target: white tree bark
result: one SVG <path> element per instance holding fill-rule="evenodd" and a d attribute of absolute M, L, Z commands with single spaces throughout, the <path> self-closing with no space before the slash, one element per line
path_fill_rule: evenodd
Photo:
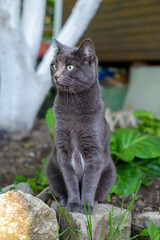
<path fill-rule="evenodd" d="M 44 0 L 24 0 L 23 2 L 23 6 L 22 25 L 22 32 L 25 40 L 33 56 L 33 60 L 35 61 L 39 47 L 42 37 L 43 28 L 44 22 L 46 5 L 46 1 Z"/>
<path fill-rule="evenodd" d="M 52 46 L 50 47 L 45 56 L 36 73 L 35 71 L 33 62 L 36 56 L 41 39 L 43 27 L 46 0 L 24 0 L 24 6 L 22 18 L 20 20 L 20 0 L 0 0 L 0 61 L 0 129 L 6 130 L 12 133 L 24 133 L 28 131 L 32 128 L 38 111 L 48 91 L 48 86 L 47 81 L 50 77 L 49 72 L 49 65 L 53 55 Z M 71 15 L 62 29 L 57 39 L 63 43 L 71 46 L 75 45 L 86 29 L 91 19 L 96 12 L 101 1 L 102 0 L 78 0 L 71 14 Z"/>

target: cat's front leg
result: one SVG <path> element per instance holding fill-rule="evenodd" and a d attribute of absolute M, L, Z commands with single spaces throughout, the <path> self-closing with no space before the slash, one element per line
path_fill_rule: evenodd
<path fill-rule="evenodd" d="M 102 159 L 97 155 L 96 155 L 90 159 L 86 159 L 85 163 L 85 167 L 82 181 L 81 200 L 81 213 L 85 214 L 85 211 L 84 202 L 86 207 L 87 213 L 88 211 L 88 205 L 89 203 L 91 215 L 92 213 L 93 215 L 93 208 L 95 201 L 95 195 L 99 180 L 101 175 L 102 169 Z"/>
<path fill-rule="evenodd" d="M 67 188 L 68 202 L 66 206 L 67 210 L 73 212 L 79 212 L 80 210 L 80 200 L 79 183 L 78 178 L 73 169 L 71 165 L 70 161 L 65 161 L 63 164 L 63 166 L 62 171 L 66 187 Z"/>

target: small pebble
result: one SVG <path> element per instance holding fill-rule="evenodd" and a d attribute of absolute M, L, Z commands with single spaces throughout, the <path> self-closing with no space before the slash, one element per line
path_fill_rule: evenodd
<path fill-rule="evenodd" d="M 31 157 L 35 157 L 35 153 L 34 152 L 30 152 L 29 155 Z"/>
<path fill-rule="evenodd" d="M 142 209 L 145 211 L 152 211 L 152 208 L 150 207 L 146 207 Z"/>
<path fill-rule="evenodd" d="M 147 205 L 143 202 L 145 201 L 139 200 L 137 201 L 137 205 L 138 205 L 142 207 L 143 207 Z"/>

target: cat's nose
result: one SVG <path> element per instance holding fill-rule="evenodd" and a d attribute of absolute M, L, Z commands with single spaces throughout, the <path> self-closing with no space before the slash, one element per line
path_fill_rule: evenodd
<path fill-rule="evenodd" d="M 59 75 L 55 74 L 54 76 L 56 84 L 59 78 Z"/>
<path fill-rule="evenodd" d="M 54 77 L 57 81 L 59 77 L 59 75 L 55 74 Z"/>

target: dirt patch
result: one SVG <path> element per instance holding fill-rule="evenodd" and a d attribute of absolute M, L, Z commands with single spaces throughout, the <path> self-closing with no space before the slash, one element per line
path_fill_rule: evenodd
<path fill-rule="evenodd" d="M 135 201 L 132 208 L 132 212 L 134 215 L 138 213 L 142 213 L 148 211 L 159 211 L 160 203 L 160 183 L 158 180 L 154 180 L 151 186 L 147 186 L 141 185 L 141 186 L 137 194 L 137 196 L 141 196 L 139 198 L 135 199 Z M 115 206 L 121 207 L 123 197 L 114 195 L 112 193 L 111 199 L 111 203 Z M 123 207 L 126 208 L 128 207 L 131 202 L 133 198 L 132 194 L 131 196 L 125 198 L 124 201 Z"/>
<path fill-rule="evenodd" d="M 23 140 L 19 141 L 4 140 L 0 140 L 0 188 L 8 185 L 13 183 L 17 175 L 18 176 L 23 176 L 29 178 L 34 177 L 36 173 L 40 171 L 42 164 L 43 159 L 50 153 L 52 146 L 52 141 L 51 141 L 48 127 L 46 125 L 44 120 L 37 120 L 34 128 L 31 133 L 28 134 Z M 148 211 L 158 211 L 160 206 L 160 182 L 155 180 L 154 179 L 152 186 L 141 186 L 138 193 L 141 197 L 135 200 L 132 210 L 133 215 L 137 213 Z M 120 207 L 122 203 L 122 197 L 117 196 L 112 194 L 111 199 L 111 203 L 116 206 Z M 131 197 L 125 198 L 124 204 L 124 208 L 127 208 L 131 201 L 134 196 L 129 196 Z"/>
<path fill-rule="evenodd" d="M 43 159 L 50 153 L 52 146 L 52 141 L 51 141 L 48 127 L 46 125 L 44 120 L 37 120 L 35 124 L 34 128 L 31 133 L 30 133 L 23 139 L 19 141 L 13 141 L 6 139 L 0 140 L 0 188 L 1 188 L 7 185 L 12 184 L 17 176 L 23 176 L 29 178 L 34 177 L 36 173 L 40 171 L 41 169 Z"/>

